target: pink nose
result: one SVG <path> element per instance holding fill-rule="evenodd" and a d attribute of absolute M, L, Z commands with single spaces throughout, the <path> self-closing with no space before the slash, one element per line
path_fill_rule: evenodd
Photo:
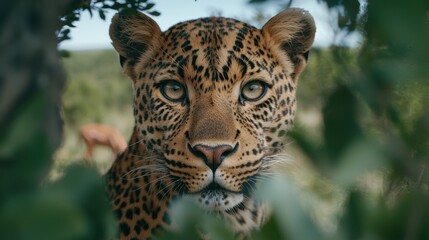
<path fill-rule="evenodd" d="M 233 148 L 232 146 L 224 144 L 225 145 L 221 145 L 214 147 L 210 146 L 201 144 L 198 144 L 192 147 L 191 148 L 191 152 L 195 155 L 202 158 L 206 164 L 207 166 L 211 168 L 213 172 L 220 166 L 225 157 L 226 157 L 232 154 L 236 150 L 237 146 Z"/>

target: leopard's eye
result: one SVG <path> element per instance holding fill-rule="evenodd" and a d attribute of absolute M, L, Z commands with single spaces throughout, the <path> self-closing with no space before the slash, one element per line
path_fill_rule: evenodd
<path fill-rule="evenodd" d="M 182 102 L 185 100 L 186 96 L 186 90 L 184 85 L 176 81 L 172 80 L 166 80 L 168 81 L 163 81 L 160 85 L 160 90 L 163 96 L 168 100 L 172 102 Z"/>
<path fill-rule="evenodd" d="M 244 86 L 241 90 L 241 96 L 242 100 L 247 101 L 256 101 L 260 99 L 266 94 L 267 88 L 267 84 L 259 80 L 254 80 L 244 85 Z"/>

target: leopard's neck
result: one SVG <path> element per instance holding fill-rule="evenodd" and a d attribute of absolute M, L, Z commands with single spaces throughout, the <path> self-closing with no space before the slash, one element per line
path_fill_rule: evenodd
<path fill-rule="evenodd" d="M 171 219 L 168 210 L 171 204 L 172 199 L 178 194 L 171 179 L 167 178 L 162 169 L 156 166 L 154 158 L 148 152 L 144 147 L 139 140 L 138 134 L 135 129 L 125 152 L 118 156 L 111 168 L 106 174 L 106 179 L 108 191 L 112 206 L 118 219 L 118 225 L 120 229 L 120 239 L 130 239 L 135 237 L 140 239 L 150 237 L 158 228 L 167 228 L 171 226 Z"/>

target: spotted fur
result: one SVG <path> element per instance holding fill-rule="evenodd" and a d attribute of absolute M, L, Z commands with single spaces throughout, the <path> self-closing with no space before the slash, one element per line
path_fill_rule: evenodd
<path fill-rule="evenodd" d="M 228 220 L 234 231 L 241 234 L 257 228 L 263 223 L 266 209 L 263 204 L 252 199 L 252 195 L 259 178 L 270 171 L 270 159 L 283 148 L 286 133 L 293 123 L 296 109 L 295 93 L 297 85 L 297 79 L 306 64 L 309 50 L 313 42 L 315 31 L 315 25 L 310 13 L 300 9 L 288 9 L 275 16 L 260 29 L 234 19 L 222 18 L 205 18 L 179 23 L 163 33 L 153 20 L 141 13 L 134 15 L 117 14 L 112 20 L 110 35 L 124 71 L 133 81 L 135 128 L 127 150 L 116 160 L 106 176 L 111 201 L 117 215 L 121 239 L 136 239 L 149 238 L 160 228 L 168 228 L 173 225 L 169 210 L 173 200 L 184 196 L 193 199 L 208 210 L 219 212 L 222 217 Z M 164 93 L 165 82 L 174 82 L 174 91 L 185 92 L 184 99 L 174 101 Z M 249 88 L 250 92 L 263 87 L 264 93 L 260 98 L 250 99 L 243 96 L 244 86 L 252 81 L 258 84 Z"/>

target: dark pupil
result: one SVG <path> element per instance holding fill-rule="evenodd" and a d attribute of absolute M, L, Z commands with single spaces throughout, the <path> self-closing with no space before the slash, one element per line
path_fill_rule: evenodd
<path fill-rule="evenodd" d="M 168 87 L 171 89 L 169 90 L 173 92 L 180 91 L 181 87 L 177 84 L 172 84 Z"/>
<path fill-rule="evenodd" d="M 165 90 L 169 98 L 170 97 L 172 99 L 180 99 L 183 95 L 183 88 L 180 84 L 174 83 L 169 83 L 165 86 Z"/>
<path fill-rule="evenodd" d="M 248 88 L 250 91 L 254 91 L 259 89 L 261 87 L 257 84 L 251 84 Z"/>
<path fill-rule="evenodd" d="M 250 93 L 254 94 L 258 92 L 261 88 L 262 87 L 258 84 L 254 83 L 255 84 L 250 84 L 247 88 Z"/>

